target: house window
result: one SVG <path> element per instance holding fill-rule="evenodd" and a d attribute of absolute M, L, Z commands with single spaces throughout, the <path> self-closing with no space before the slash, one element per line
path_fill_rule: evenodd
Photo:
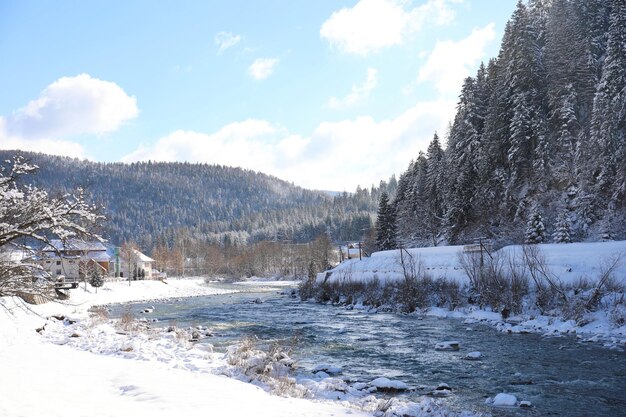
<path fill-rule="evenodd" d="M 61 265 L 61 261 L 56 261 L 56 264 L 57 266 Z"/>
<path fill-rule="evenodd" d="M 75 264 L 75 261 L 74 260 L 70 260 L 69 263 L 70 264 Z"/>
<path fill-rule="evenodd" d="M 48 260 L 49 261 L 44 262 L 47 264 L 50 264 L 52 262 Z"/>
<path fill-rule="evenodd" d="M 62 274 L 62 270 L 61 269 L 57 269 L 56 271 L 56 275 L 60 275 Z"/>

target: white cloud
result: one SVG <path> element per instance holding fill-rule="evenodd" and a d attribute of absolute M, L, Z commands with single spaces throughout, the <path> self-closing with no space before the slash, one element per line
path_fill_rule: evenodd
<path fill-rule="evenodd" d="M 125 121 L 138 116 L 138 110 L 135 97 L 130 97 L 115 83 L 92 78 L 87 74 L 81 74 L 74 77 L 62 77 L 44 89 L 38 98 L 31 101 L 25 106 L 7 118 L 7 129 L 11 134 L 27 138 L 64 137 L 82 134 L 102 134 L 116 130 Z"/>
<path fill-rule="evenodd" d="M 6 119 L 0 116 L 0 149 L 11 150 L 19 150 L 37 152 L 67 156 L 79 158 L 85 158 L 85 151 L 82 145 L 66 140 L 41 138 L 35 139 L 27 139 L 9 135 L 6 129 Z"/>
<path fill-rule="evenodd" d="M 361 86 L 353 85 L 350 93 L 342 98 L 331 97 L 327 104 L 328 107 L 334 109 L 342 109 L 351 107 L 359 103 L 368 98 L 371 92 L 376 88 L 378 81 L 377 74 L 377 70 L 373 68 L 368 68 L 366 79 Z"/>
<path fill-rule="evenodd" d="M 455 101 L 421 102 L 394 119 L 378 121 L 369 116 L 335 122 L 322 122 L 308 137 L 289 133 L 285 129 L 262 120 L 249 120 L 229 124 L 213 133 L 205 133 L 189 131 L 177 131 L 159 140 L 152 146 L 141 148 L 123 158 L 127 162 L 145 160 L 202 162 L 238 166 L 271 174 L 305 187 L 332 190 L 354 190 L 357 185 L 368 186 L 407 168 L 410 159 L 417 157 L 419 150 L 425 150 L 435 130 L 443 133 L 454 113 Z"/>
<path fill-rule="evenodd" d="M 219 54 L 225 50 L 230 48 L 238 44 L 242 39 L 241 35 L 236 35 L 232 33 L 228 32 L 221 31 L 216 34 L 214 39 L 215 43 L 219 48 L 217 53 Z"/>
<path fill-rule="evenodd" d="M 27 105 L 8 116 L 0 118 L 0 147 L 4 149 L 19 149 L 74 156 L 84 156 L 84 151 L 81 145 L 67 140 L 73 136 L 88 134 L 102 135 L 115 130 L 124 122 L 137 116 L 138 110 L 135 97 L 128 96 L 121 87 L 114 83 L 93 78 L 86 73 L 73 77 L 63 77 L 52 83 L 42 91 L 37 99 L 30 101 Z"/>
<path fill-rule="evenodd" d="M 276 66 L 279 62 L 279 60 L 275 58 L 257 58 L 251 65 L 248 69 L 248 74 L 256 80 L 262 80 L 267 78 L 273 73 Z"/>
<path fill-rule="evenodd" d="M 360 0 L 353 8 L 343 8 L 333 13 L 322 25 L 320 31 L 320 36 L 328 40 L 332 46 L 337 47 L 340 51 L 364 56 L 378 51 L 386 47 L 403 44 L 408 36 L 420 30 L 427 23 L 438 25 L 445 25 L 453 21 L 455 14 L 446 0 L 429 0 L 421 6 L 410 8 L 410 2 L 403 0 Z M 452 0 L 457 3 L 463 0 Z"/>
<path fill-rule="evenodd" d="M 464 80 L 485 56 L 485 47 L 495 39 L 494 22 L 482 28 L 474 29 L 469 36 L 457 42 L 451 41 L 438 41 L 424 65 L 420 70 L 418 76 L 418 82 L 433 82 L 439 93 L 446 95 L 458 95 Z"/>

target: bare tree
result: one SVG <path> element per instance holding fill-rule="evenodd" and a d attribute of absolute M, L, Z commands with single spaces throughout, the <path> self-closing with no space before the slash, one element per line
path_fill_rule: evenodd
<path fill-rule="evenodd" d="M 55 237 L 65 241 L 71 238 L 84 238 L 102 240 L 97 234 L 93 233 L 94 227 L 105 218 L 98 207 L 88 202 L 81 188 L 74 194 L 68 194 L 52 197 L 45 191 L 31 185 L 25 185 L 24 177 L 36 172 L 38 167 L 17 154 L 6 167 L 0 168 L 0 249 L 11 243 L 19 244 L 23 239 L 33 239 L 48 244 L 51 238 Z M 40 291 L 42 287 L 48 289 L 53 285 L 43 275 L 41 269 L 34 263 L 18 262 L 14 261 L 0 267 L 0 295 L 13 295 L 25 290 Z M 33 288 L 33 282 L 39 282 L 37 288 Z"/>
<path fill-rule="evenodd" d="M 128 267 L 127 271 L 128 277 L 128 281 L 130 287 L 131 284 L 131 280 L 137 278 L 138 264 L 137 244 L 132 241 L 128 241 L 123 243 L 120 249 L 120 253 L 122 260 L 122 266 L 125 262 Z M 123 275 L 123 268 L 121 268 L 122 272 Z"/>

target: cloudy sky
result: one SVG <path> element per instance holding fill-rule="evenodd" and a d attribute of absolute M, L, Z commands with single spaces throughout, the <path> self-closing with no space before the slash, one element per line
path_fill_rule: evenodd
<path fill-rule="evenodd" d="M 410 160 L 426 147 L 435 131 L 443 135 L 453 114 L 463 77 L 474 74 L 480 62 L 496 55 L 504 28 L 517 0 L 264 0 L 162 1 L 142 0 L 97 2 L 54 0 L 25 1 L 1 0 L 0 11 L 0 148 L 29 150 L 101 161 L 142 161 L 147 160 L 203 162 L 242 167 L 265 172 L 308 188 L 353 192 L 357 185 L 369 186 L 405 170 Z"/>

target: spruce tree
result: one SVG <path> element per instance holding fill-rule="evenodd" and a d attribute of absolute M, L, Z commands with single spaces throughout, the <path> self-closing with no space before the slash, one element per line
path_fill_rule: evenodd
<path fill-rule="evenodd" d="M 570 243 L 572 242 L 570 234 L 571 232 L 571 223 L 569 217 L 566 212 L 561 212 L 558 217 L 556 224 L 555 231 L 552 236 L 555 243 Z"/>
<path fill-rule="evenodd" d="M 96 288 L 96 292 L 97 292 L 97 288 L 102 287 L 104 284 L 104 280 L 101 274 L 96 271 L 94 271 L 90 274 L 89 278 L 89 282 L 92 287 Z"/>
<path fill-rule="evenodd" d="M 545 228 L 542 217 L 538 209 L 534 209 L 532 213 L 528 222 L 525 235 L 525 244 L 536 244 L 543 243 L 545 239 Z"/>
<path fill-rule="evenodd" d="M 376 228 L 377 235 L 376 236 L 376 241 L 378 250 L 387 250 L 396 249 L 396 238 L 395 215 L 393 207 L 389 202 L 389 198 L 387 192 L 383 192 L 381 195 L 379 205 Z"/>

